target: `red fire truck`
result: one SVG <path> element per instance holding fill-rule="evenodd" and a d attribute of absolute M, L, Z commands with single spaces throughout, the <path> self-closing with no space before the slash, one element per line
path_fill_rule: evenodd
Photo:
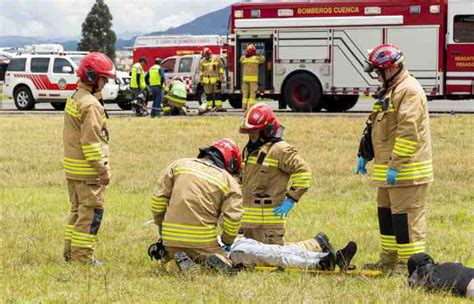
<path fill-rule="evenodd" d="M 255 43 L 258 53 L 264 54 L 266 61 L 261 67 L 259 81 L 259 94 L 278 99 L 281 109 L 287 106 L 296 111 L 318 111 L 324 108 L 330 111 L 344 111 L 352 107 L 361 95 L 370 95 L 376 91 L 379 85 L 375 74 L 368 75 L 362 71 L 369 50 L 382 43 L 391 43 L 401 47 L 406 57 L 406 64 L 411 73 L 419 80 L 430 98 L 473 98 L 474 92 L 474 0 L 469 0 L 319 0 L 315 2 L 243 3 L 232 5 L 229 56 L 231 87 L 231 94 L 240 94 L 241 70 L 238 60 L 249 43 Z"/>
<path fill-rule="evenodd" d="M 226 37 L 215 35 L 180 35 L 174 36 L 163 35 L 159 36 L 144 36 L 136 38 L 133 49 L 133 61 L 137 62 L 140 57 L 146 57 L 148 68 L 154 64 L 154 59 L 158 57 L 164 59 L 168 57 L 179 55 L 189 55 L 201 52 L 204 47 L 209 47 L 214 54 L 220 54 L 225 52 Z"/>

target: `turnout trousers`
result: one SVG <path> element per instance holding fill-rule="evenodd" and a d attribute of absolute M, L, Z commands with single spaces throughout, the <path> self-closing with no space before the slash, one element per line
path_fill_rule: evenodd
<path fill-rule="evenodd" d="M 379 187 L 377 195 L 378 214 L 380 234 L 382 247 L 381 262 L 387 264 L 396 264 L 399 260 L 406 263 L 410 256 L 416 253 L 425 252 L 426 248 L 426 224 L 425 207 L 428 184 L 411 186 L 387 188 Z"/>
<path fill-rule="evenodd" d="M 67 262 L 72 261 L 84 263 L 90 263 L 94 261 L 94 251 L 98 233 L 101 223 L 104 210 L 104 202 L 105 186 L 97 184 L 90 184 L 90 182 L 67 179 L 69 199 L 71 205 L 70 212 L 65 230 L 64 257 Z"/>

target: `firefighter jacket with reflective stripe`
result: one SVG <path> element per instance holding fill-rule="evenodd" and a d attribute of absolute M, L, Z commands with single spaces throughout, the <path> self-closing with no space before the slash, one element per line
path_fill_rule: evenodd
<path fill-rule="evenodd" d="M 63 133 L 64 155 L 64 170 L 68 179 L 97 182 L 100 175 L 107 174 L 109 170 L 108 157 L 108 132 L 106 126 L 106 116 L 103 107 L 94 95 L 91 94 L 91 88 L 81 83 L 80 83 L 77 91 L 67 101 L 64 113 L 64 128 Z"/>
<path fill-rule="evenodd" d="M 172 95 L 173 95 L 182 99 L 186 99 L 187 95 L 187 88 L 185 84 L 181 81 L 177 80 L 174 80 L 172 84 L 171 91 Z"/>
<path fill-rule="evenodd" d="M 232 244 L 239 231 L 243 210 L 241 190 L 236 180 L 226 171 L 214 165 L 213 161 L 203 158 L 191 158 L 174 161 L 159 177 L 158 184 L 153 196 L 151 206 L 156 225 L 162 225 L 162 238 L 165 246 L 187 248 L 208 248 L 217 246 L 218 223 L 221 223 L 222 233 L 221 232 L 222 241 L 227 244 Z"/>
<path fill-rule="evenodd" d="M 384 97 L 374 104 L 373 111 L 373 119 L 372 140 L 375 156 L 373 174 L 373 181 L 375 185 L 382 187 L 395 187 L 422 184 L 433 181 L 433 175 L 431 141 L 427 99 L 423 89 L 417 80 L 404 69 L 388 88 Z M 398 171 L 395 185 L 389 186 L 386 182 L 386 175 L 389 167 Z"/>
<path fill-rule="evenodd" d="M 223 68 L 220 61 L 220 58 L 216 57 L 211 57 L 209 60 L 205 58 L 201 59 L 199 69 L 200 80 L 202 84 L 213 84 L 217 83 L 222 76 L 224 72 Z"/>
<path fill-rule="evenodd" d="M 242 68 L 243 82 L 258 82 L 258 80 L 259 64 L 263 64 L 265 62 L 265 58 L 264 57 L 260 55 L 256 55 L 248 57 L 244 55 L 244 56 L 241 57 L 240 62 L 242 64 Z"/>
<path fill-rule="evenodd" d="M 132 66 L 130 88 L 132 89 L 136 89 L 140 88 L 141 89 L 145 89 L 146 85 L 144 72 L 143 68 L 139 62 L 137 62 Z"/>
<path fill-rule="evenodd" d="M 157 63 L 150 68 L 148 72 L 149 74 L 149 82 L 150 86 L 161 86 L 162 84 L 161 72 L 161 68 Z"/>
<path fill-rule="evenodd" d="M 284 141 L 274 143 L 268 142 L 248 155 L 246 147 L 243 156 L 244 165 L 242 175 L 242 188 L 245 212 L 242 221 L 242 228 L 283 228 L 286 221 L 279 216 L 273 215 L 272 210 L 281 204 L 286 197 L 290 197 L 296 201 L 298 201 L 311 185 L 312 179 L 312 174 L 309 166 L 302 158 L 294 147 Z"/>

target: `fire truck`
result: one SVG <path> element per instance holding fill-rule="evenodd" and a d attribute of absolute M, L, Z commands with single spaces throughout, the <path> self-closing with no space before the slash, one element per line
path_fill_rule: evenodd
<path fill-rule="evenodd" d="M 258 53 L 263 54 L 266 60 L 259 70 L 259 94 L 278 99 L 280 108 L 289 107 L 295 111 L 318 111 L 324 108 L 329 111 L 345 111 L 354 106 L 360 95 L 368 96 L 376 92 L 379 86 L 376 75 L 363 73 L 363 68 L 369 50 L 382 43 L 391 43 L 401 48 L 405 55 L 407 68 L 419 80 L 430 99 L 439 98 L 473 98 L 474 92 L 474 0 L 461 0 L 319 0 L 315 2 L 247 3 L 234 4 L 231 9 L 230 40 L 228 53 L 232 94 L 241 94 L 241 70 L 239 59 L 249 42 L 255 44 Z"/>
<path fill-rule="evenodd" d="M 133 49 L 133 62 L 137 62 L 142 57 L 147 58 L 147 66 L 146 70 L 154 64 L 154 60 L 158 57 L 162 59 L 177 55 L 190 55 L 200 53 L 204 47 L 209 47 L 214 54 L 221 54 L 225 53 L 226 47 L 226 37 L 215 35 L 178 35 L 174 36 L 164 35 L 158 36 L 144 36 L 136 38 Z"/>

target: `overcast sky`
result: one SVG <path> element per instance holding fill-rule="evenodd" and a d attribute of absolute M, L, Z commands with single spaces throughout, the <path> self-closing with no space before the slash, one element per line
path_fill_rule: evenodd
<path fill-rule="evenodd" d="M 55 38 L 61 37 L 81 36 L 81 24 L 90 10 L 95 0 L 0 0 L 0 36 L 38 36 Z M 113 16 L 113 29 L 120 37 L 125 33 L 134 33 L 139 32 L 146 33 L 163 30 L 183 24 L 209 12 L 219 9 L 238 1 L 234 0 L 105 0 Z"/>

